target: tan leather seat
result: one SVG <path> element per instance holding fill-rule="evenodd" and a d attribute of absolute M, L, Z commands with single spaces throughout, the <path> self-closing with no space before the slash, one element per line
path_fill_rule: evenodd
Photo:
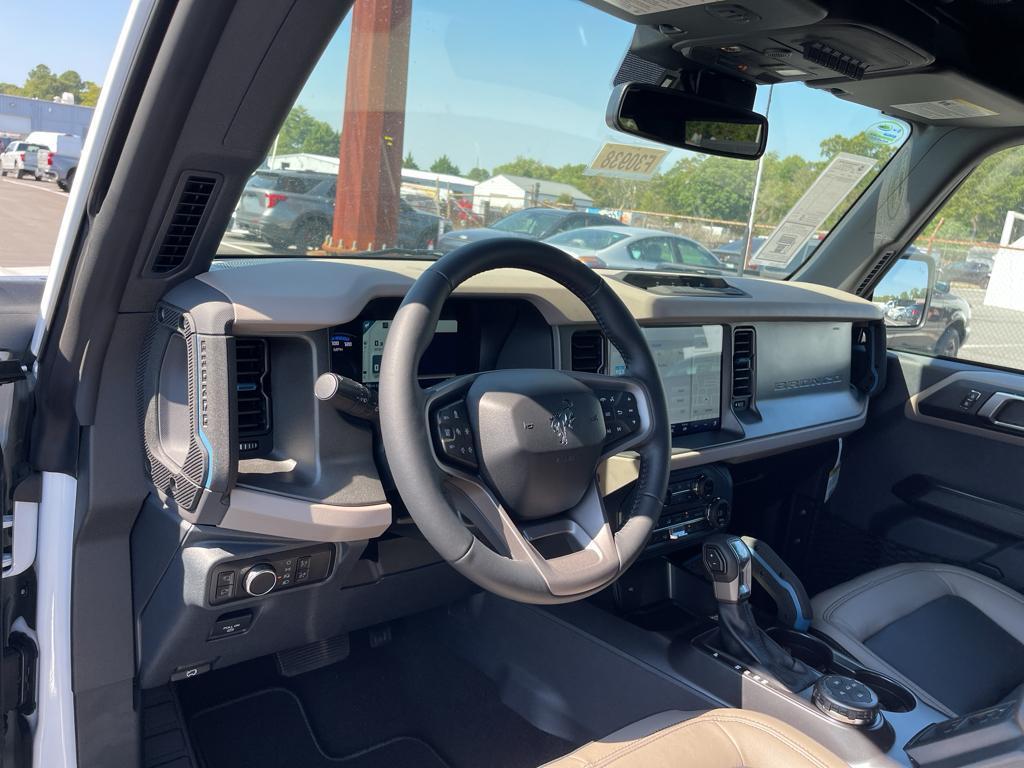
<path fill-rule="evenodd" d="M 558 760 L 547 764 L 546 768 L 727 768 L 849 768 L 846 764 L 826 749 L 786 724 L 767 716 L 743 710 L 719 709 L 694 717 L 692 713 L 673 711 L 657 714 L 626 727 L 599 741 L 593 742 Z"/>

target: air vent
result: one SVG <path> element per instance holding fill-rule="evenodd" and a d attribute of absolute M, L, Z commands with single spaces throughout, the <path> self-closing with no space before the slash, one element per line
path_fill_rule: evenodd
<path fill-rule="evenodd" d="M 236 407 L 238 423 L 238 432 L 241 454 L 260 449 L 260 442 L 258 438 L 269 434 L 271 425 L 268 346 L 266 340 L 255 338 L 237 338 L 235 343 L 237 379 Z"/>
<path fill-rule="evenodd" d="M 748 409 L 753 399 L 754 389 L 755 363 L 755 332 L 753 328 L 747 327 L 734 329 L 733 338 L 732 395 L 732 406 L 734 411 L 743 411 Z"/>
<path fill-rule="evenodd" d="M 216 185 L 216 178 L 209 176 L 190 175 L 185 178 L 174 210 L 152 264 L 151 272 L 155 274 L 164 274 L 174 271 L 185 262 Z"/>
<path fill-rule="evenodd" d="M 571 341 L 571 369 L 576 372 L 595 373 L 603 372 L 605 360 L 605 339 L 601 331 L 578 331 L 573 333 Z"/>
<path fill-rule="evenodd" d="M 876 279 L 881 271 L 888 268 L 895 254 L 895 250 L 886 250 L 864 277 L 861 281 L 855 293 L 859 296 L 864 297 L 868 297 L 868 291 L 873 290 Z"/>

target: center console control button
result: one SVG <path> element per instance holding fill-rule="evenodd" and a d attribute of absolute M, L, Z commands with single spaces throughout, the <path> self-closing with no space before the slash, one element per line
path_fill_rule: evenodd
<path fill-rule="evenodd" d="M 870 687 L 855 679 L 840 675 L 827 675 L 818 679 L 815 683 L 812 695 L 813 702 L 819 709 L 831 718 L 844 724 L 859 727 L 872 725 L 879 716 L 879 700 L 877 695 Z"/>

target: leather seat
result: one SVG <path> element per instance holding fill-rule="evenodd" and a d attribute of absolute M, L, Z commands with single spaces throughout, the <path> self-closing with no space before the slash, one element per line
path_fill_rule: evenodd
<path fill-rule="evenodd" d="M 990 706 L 1012 696 L 1024 680 L 1024 596 L 976 572 L 949 565 L 920 563 L 885 567 L 826 591 L 813 599 L 814 628 L 839 644 L 866 667 L 899 680 L 922 701 L 949 716 L 960 715 Z"/>
<path fill-rule="evenodd" d="M 597 742 L 593 742 L 558 760 L 547 764 L 546 768 L 847 768 L 846 764 L 826 749 L 786 724 L 767 716 L 742 710 L 720 709 L 696 716 L 692 713 L 672 711 L 654 715 L 624 728 Z"/>

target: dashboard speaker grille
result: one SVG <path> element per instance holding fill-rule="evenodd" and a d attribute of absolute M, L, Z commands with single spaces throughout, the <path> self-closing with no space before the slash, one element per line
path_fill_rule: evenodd
<path fill-rule="evenodd" d="M 734 410 L 738 407 L 742 410 L 748 407 L 753 397 L 754 389 L 754 363 L 756 338 L 754 329 L 749 327 L 735 328 L 733 335 L 732 397 Z"/>
<path fill-rule="evenodd" d="M 271 421 L 269 382 L 269 366 L 268 347 L 265 339 L 255 338 L 236 338 L 236 366 L 237 388 L 236 403 L 238 423 L 238 433 L 240 441 L 265 435 L 270 431 Z"/>
<path fill-rule="evenodd" d="M 185 262 L 216 185 L 216 179 L 211 176 L 190 175 L 185 178 L 180 191 L 178 199 L 152 263 L 151 270 L 154 274 L 164 274 L 174 271 Z"/>
<path fill-rule="evenodd" d="M 592 331 L 578 331 L 573 333 L 571 341 L 571 369 L 578 372 L 591 373 L 603 373 L 605 362 L 605 340 L 603 335 L 600 331 L 594 330 Z"/>

